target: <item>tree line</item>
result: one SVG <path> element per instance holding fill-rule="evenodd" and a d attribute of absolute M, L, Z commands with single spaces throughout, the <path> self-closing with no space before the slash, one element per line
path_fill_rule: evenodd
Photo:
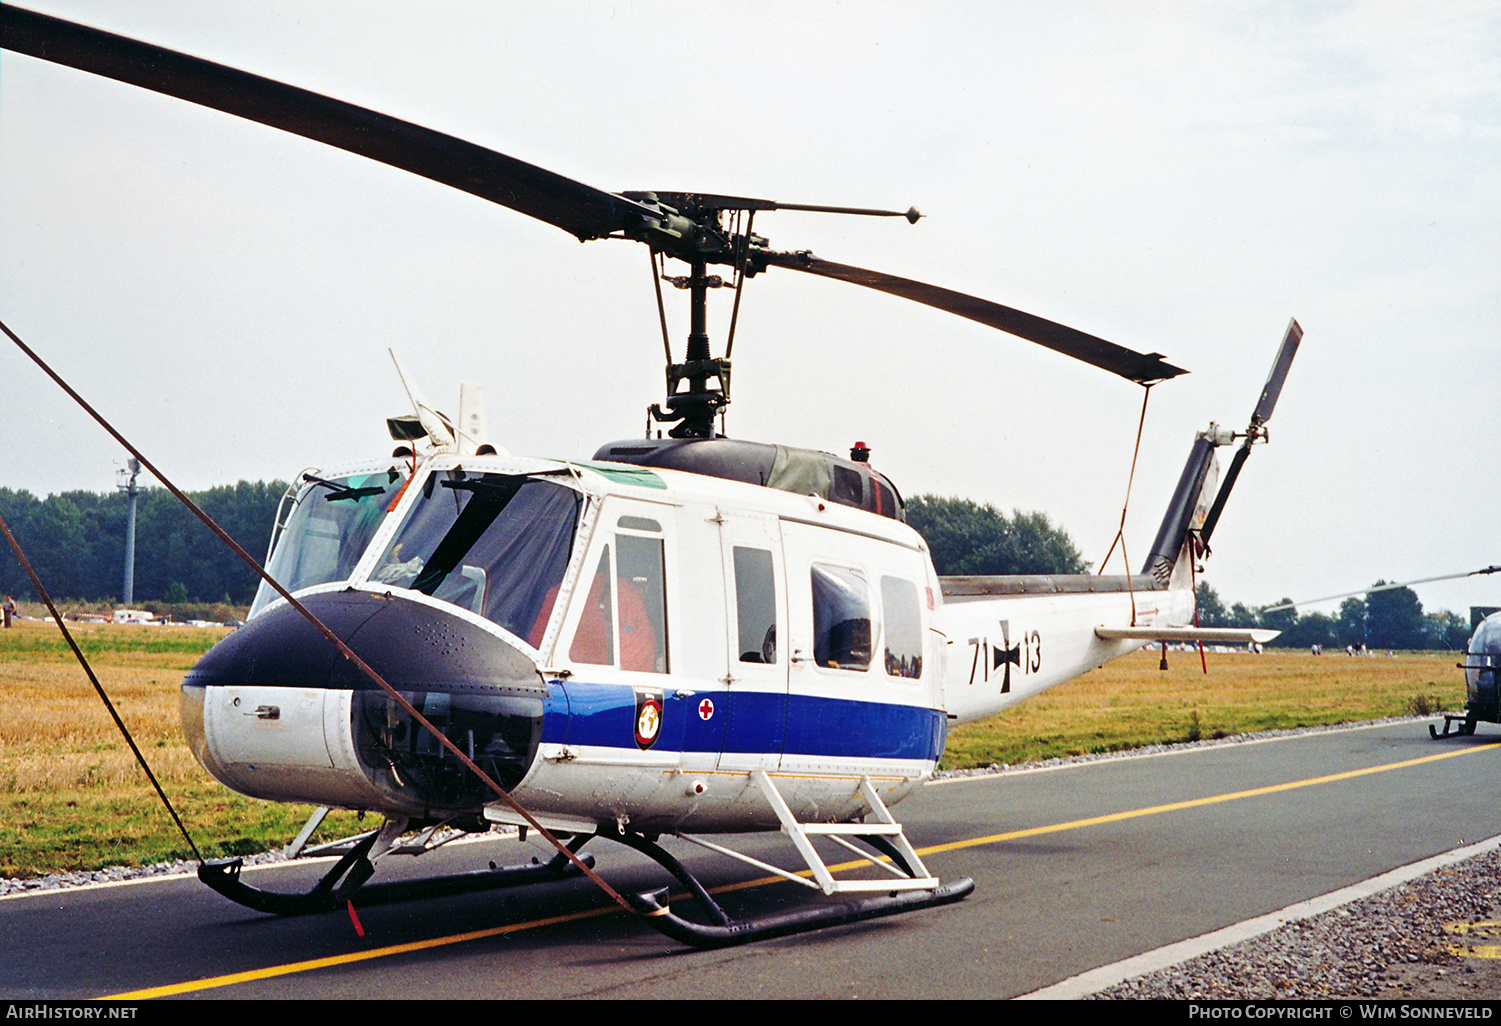
<path fill-rule="evenodd" d="M 122 493 L 65 492 L 39 499 L 28 492 L 0 488 L 0 512 L 53 597 L 98 602 L 122 597 L 127 497 Z M 925 537 L 939 575 L 1067 574 L 1087 572 L 1088 566 L 1067 534 L 1040 512 L 1007 514 L 965 499 L 920 495 L 906 501 L 906 520 Z M 1273 645 L 1306 648 L 1316 644 L 1334 650 L 1350 645 L 1379 649 L 1464 649 L 1471 630 L 1468 621 L 1451 612 L 1426 613 L 1410 588 L 1393 589 L 1345 600 L 1336 614 L 1300 613 L 1294 608 L 1265 613 L 1236 602 L 1227 608 L 1211 586 L 1201 581 L 1196 588 L 1201 626 L 1263 627 L 1283 631 Z M 138 495 L 134 598 L 135 602 L 250 604 L 258 584 L 255 574 L 164 489 L 147 488 Z M 244 482 L 188 494 L 250 554 L 263 557 L 278 504 L 288 487 L 284 481 Z M 0 553 L 0 592 L 22 599 L 38 599 L 15 556 L 6 545 Z"/>
<path fill-rule="evenodd" d="M 1089 568 L 1064 530 L 1055 527 L 1044 513 L 1014 511 L 1010 518 L 992 506 L 957 498 L 917 495 L 905 501 L 906 522 L 925 537 L 936 571 L 942 576 L 1083 573 Z"/>
<path fill-rule="evenodd" d="M 1406 587 L 1370 592 L 1363 597 L 1346 598 L 1335 613 L 1300 613 L 1294 608 L 1276 609 L 1291 604 L 1292 599 L 1283 599 L 1261 611 L 1236 603 L 1227 609 L 1209 584 L 1200 582 L 1196 591 L 1200 624 L 1206 626 L 1260 627 L 1282 631 L 1272 646 L 1306 648 L 1316 645 L 1332 651 L 1349 647 L 1377 650 L 1466 650 L 1473 627 L 1468 620 L 1450 611 L 1425 613 L 1416 593 Z M 1384 581 L 1376 581 L 1372 589 L 1388 584 Z"/>
<path fill-rule="evenodd" d="M 0 514 L 9 524 L 48 591 L 56 597 L 92 601 L 119 599 L 122 595 L 127 498 L 123 493 L 66 492 L 39 499 L 28 492 L 0 488 Z M 1016 513 L 1010 516 L 966 500 L 919 496 L 906 503 L 908 521 L 926 536 L 941 574 L 1040 573 L 1079 573 L 1087 568 L 1070 539 L 1041 513 Z M 136 602 L 249 604 L 258 584 L 253 573 L 164 489 L 147 488 L 138 495 L 134 597 Z M 241 483 L 188 494 L 250 554 L 263 557 L 278 503 L 287 489 L 285 481 Z M 29 580 L 7 545 L 0 554 L 0 592 L 35 600 Z"/>
<path fill-rule="evenodd" d="M 39 499 L 28 491 L 0 488 L 0 511 L 47 591 L 55 598 L 95 602 L 122 598 L 128 497 L 123 493 L 65 492 Z M 250 604 L 259 580 L 246 565 L 168 492 L 159 488 L 142 488 L 137 497 L 136 540 L 133 586 L 134 602 Z M 237 542 L 257 559 L 264 557 L 278 503 L 288 487 L 284 481 L 240 483 L 187 494 Z M 35 601 L 40 599 L 9 545 L 0 546 L 0 592 Z"/>

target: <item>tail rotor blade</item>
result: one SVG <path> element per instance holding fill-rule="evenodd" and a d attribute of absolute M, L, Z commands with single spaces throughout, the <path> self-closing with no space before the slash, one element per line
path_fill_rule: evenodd
<path fill-rule="evenodd" d="M 1294 317 L 1290 322 L 1250 422 L 1245 442 L 1233 457 L 1201 531 L 1201 536 L 1207 544 L 1211 536 L 1236 481 L 1254 443 L 1264 435 L 1263 427 L 1269 421 L 1278 399 L 1293 359 L 1303 336 L 1303 330 Z"/>
<path fill-rule="evenodd" d="M 1202 539 L 1207 544 L 1219 519 L 1229 495 L 1249 454 L 1251 447 L 1249 441 L 1236 452 L 1227 469 L 1223 480 L 1202 526 L 1200 533 Z"/>
<path fill-rule="evenodd" d="M 1268 378 L 1252 417 L 1252 424 L 1258 426 L 1266 424 L 1269 420 L 1279 397 L 1289 369 L 1303 336 L 1303 330 L 1295 319 L 1291 319 Z"/>

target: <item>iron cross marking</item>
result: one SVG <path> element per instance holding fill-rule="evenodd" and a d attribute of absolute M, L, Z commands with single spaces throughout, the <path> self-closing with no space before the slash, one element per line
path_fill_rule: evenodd
<path fill-rule="evenodd" d="M 1005 668 L 1001 693 L 1009 693 L 1010 687 L 1011 665 L 1021 666 L 1020 642 L 1013 646 L 1009 640 L 1009 621 L 1001 620 L 999 623 L 1003 639 L 1003 646 L 992 648 L 993 669 L 1000 668 L 1003 664 Z"/>

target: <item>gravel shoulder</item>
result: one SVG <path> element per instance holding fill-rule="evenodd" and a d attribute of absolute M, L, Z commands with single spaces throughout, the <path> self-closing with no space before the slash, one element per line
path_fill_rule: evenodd
<path fill-rule="evenodd" d="M 1336 998 L 1431 999 L 1475 1000 L 1501 998 L 1501 960 L 1471 953 L 1499 940 L 1472 926 L 1495 921 L 1501 908 L 1501 852 L 1490 852 L 1323 914 L 1091 995 L 1099 999 L 1303 1000 Z M 1455 932 L 1456 925 L 1472 927 L 1466 932 Z"/>

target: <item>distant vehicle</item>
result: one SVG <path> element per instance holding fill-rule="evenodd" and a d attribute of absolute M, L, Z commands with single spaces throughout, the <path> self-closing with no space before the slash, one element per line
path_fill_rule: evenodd
<path fill-rule="evenodd" d="M 1478 721 L 1501 722 L 1501 689 L 1498 685 L 1496 672 L 1501 663 L 1501 613 L 1495 613 L 1481 620 L 1468 644 L 1466 662 L 1457 665 L 1465 671 L 1467 695 L 1466 712 L 1463 716 L 1445 715 L 1444 731 L 1438 733 L 1430 723 L 1430 735 L 1436 739 L 1459 735 L 1473 735 Z M 1462 720 L 1459 727 L 1451 730 L 1451 725 Z"/>
<path fill-rule="evenodd" d="M 157 622 L 154 614 L 148 611 L 131 609 L 117 609 L 113 611 L 112 622 L 119 624 L 153 624 Z"/>

